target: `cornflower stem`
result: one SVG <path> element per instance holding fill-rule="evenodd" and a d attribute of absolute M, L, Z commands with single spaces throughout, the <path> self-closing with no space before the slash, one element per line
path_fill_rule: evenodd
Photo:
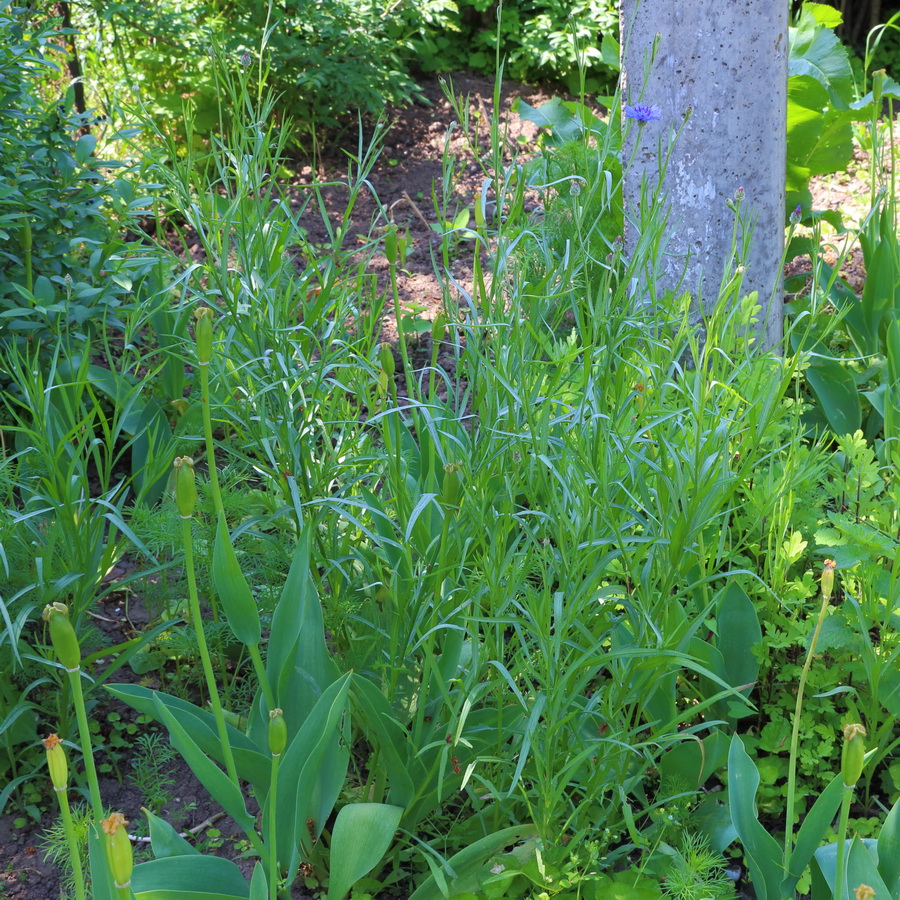
<path fill-rule="evenodd" d="M 280 754 L 272 754 L 269 799 L 269 894 L 270 900 L 277 900 L 279 879 L 276 836 L 277 822 L 276 800 L 277 796 L 277 785 L 280 760 Z"/>
<path fill-rule="evenodd" d="M 190 610 L 201 658 L 204 675 L 223 753 L 227 774 L 235 785 L 239 785 L 234 759 L 211 662 L 210 656 L 203 629 L 195 573 L 191 532 L 189 518 L 182 518 L 182 534 L 185 553 L 185 567 L 188 581 Z"/>
<path fill-rule="evenodd" d="M 104 818 L 103 810 L 99 787 L 99 783 L 93 755 L 93 751 L 80 676 L 80 665 L 76 670 L 67 672 L 72 690 L 86 775 L 88 782 L 92 810 L 96 826 Z"/>
<path fill-rule="evenodd" d="M 75 834 L 67 792 L 67 787 L 55 791 L 56 792 L 70 856 L 75 884 L 75 894 L 76 900 L 86 900 L 84 876 L 81 859 L 81 853 Z"/>
<path fill-rule="evenodd" d="M 786 810 L 786 824 L 784 862 L 785 871 L 788 871 L 790 861 L 793 851 L 794 819 L 797 763 L 800 723 L 805 687 L 817 643 L 825 618 L 830 596 L 823 592 L 821 606 L 816 624 L 799 681 L 793 723 L 790 750 Z"/>
<path fill-rule="evenodd" d="M 835 886 L 833 896 L 837 900 L 841 900 L 845 897 L 846 861 L 846 839 L 849 821 L 850 806 L 856 786 L 843 784 L 843 788 L 841 808 L 837 833 L 837 853 L 835 877 Z"/>

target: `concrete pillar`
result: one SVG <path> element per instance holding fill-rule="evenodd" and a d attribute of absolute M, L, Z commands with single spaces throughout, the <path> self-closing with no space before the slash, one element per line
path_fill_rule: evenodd
<path fill-rule="evenodd" d="M 659 286 L 674 288 L 684 276 L 681 290 L 701 291 L 706 306 L 715 299 L 732 238 L 734 215 L 726 204 L 740 186 L 746 191 L 742 209 L 756 220 L 743 285 L 745 293 L 757 290 L 763 309 L 759 335 L 768 349 L 782 338 L 782 277 L 779 268 L 784 238 L 788 37 L 788 0 L 729 0 L 717 3 L 700 0 L 621 0 L 621 28 L 625 103 L 657 106 L 662 118 L 631 129 L 624 151 L 625 162 L 635 156 L 624 183 L 626 221 L 637 207 L 642 179 L 657 184 L 660 146 L 665 150 L 670 135 L 681 127 L 688 107 L 693 110 L 676 144 L 663 182 L 671 209 L 668 232 L 670 237 Z M 636 245 L 637 231 L 634 224 L 626 225 L 626 251 Z M 645 72 L 657 34 L 659 50 L 651 67 Z"/>

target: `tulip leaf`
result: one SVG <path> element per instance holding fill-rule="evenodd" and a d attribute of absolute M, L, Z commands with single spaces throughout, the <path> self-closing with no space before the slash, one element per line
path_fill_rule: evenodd
<path fill-rule="evenodd" d="M 198 855 L 153 860 L 135 866 L 132 877 L 132 888 L 137 900 L 227 900 L 250 897 L 249 887 L 236 864 L 223 858 Z"/>
<path fill-rule="evenodd" d="M 393 841 L 403 811 L 401 807 L 377 803 L 359 803 L 346 805 L 339 811 L 332 833 L 329 886 L 327 900 L 343 900 L 354 884 L 370 872 L 382 859 Z"/>
<path fill-rule="evenodd" d="M 237 639 L 248 646 L 257 646 L 261 638 L 261 626 L 257 606 L 251 590 L 241 568 L 233 547 L 224 514 L 220 511 L 213 555 L 212 576 L 214 586 L 229 624 Z"/>

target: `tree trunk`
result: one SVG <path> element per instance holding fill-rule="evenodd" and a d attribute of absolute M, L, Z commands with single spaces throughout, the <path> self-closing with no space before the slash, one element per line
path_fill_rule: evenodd
<path fill-rule="evenodd" d="M 681 128 L 689 109 L 691 113 L 672 151 L 662 184 L 670 207 L 669 242 L 657 285 L 662 289 L 688 290 L 707 306 L 715 301 L 721 277 L 731 255 L 734 214 L 727 204 L 739 187 L 745 189 L 742 210 L 755 220 L 751 248 L 743 279 L 743 293 L 757 291 L 763 308 L 758 335 L 766 349 L 776 346 L 782 337 L 783 309 L 781 261 L 785 228 L 786 102 L 788 45 L 788 3 L 783 0 L 746 0 L 724 3 L 675 2 L 671 0 L 621 0 L 621 24 L 625 103 L 659 106 L 662 120 L 633 127 L 623 152 L 625 163 L 634 158 L 625 175 L 626 249 L 636 246 L 639 226 L 636 215 L 643 181 L 656 185 L 669 135 Z M 658 35 L 658 52 L 651 64 L 650 55 Z"/>
<path fill-rule="evenodd" d="M 66 63 L 69 75 L 72 80 L 75 108 L 78 113 L 84 114 L 86 110 L 86 104 L 84 86 L 82 80 L 82 70 L 74 34 L 69 33 L 64 36 L 64 42 L 69 54 Z M 63 28 L 70 31 L 74 30 L 71 15 L 71 6 L 68 0 L 59 0 L 56 5 L 58 14 L 62 19 Z"/>

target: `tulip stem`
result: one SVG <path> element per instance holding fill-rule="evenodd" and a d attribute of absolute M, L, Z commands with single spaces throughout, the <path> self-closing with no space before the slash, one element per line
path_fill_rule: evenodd
<path fill-rule="evenodd" d="M 89 728 L 86 712 L 83 692 L 80 679 L 81 673 L 79 666 L 75 671 L 68 672 L 76 713 L 82 752 L 89 789 L 93 816 L 97 825 L 103 818 L 103 809 Z"/>
<path fill-rule="evenodd" d="M 66 835 L 75 885 L 75 894 L 76 900 L 86 900 L 85 885 L 81 857 L 81 851 L 76 837 L 67 794 L 67 788 L 64 787 L 56 791 L 60 809 L 60 813 Z"/>
<path fill-rule="evenodd" d="M 235 785 L 240 785 L 225 721 L 203 628 L 197 588 L 193 556 L 192 539 L 189 519 L 182 518 L 182 532 L 185 551 L 185 566 L 188 583 L 191 617 L 197 639 L 203 669 L 212 709 L 216 722 L 227 774 Z"/>
<path fill-rule="evenodd" d="M 850 806 L 856 785 L 848 785 L 844 784 L 839 822 L 837 833 L 837 853 L 835 877 L 835 884 L 833 896 L 837 900 L 843 900 L 846 894 L 845 888 L 846 838 L 848 827 Z"/>

